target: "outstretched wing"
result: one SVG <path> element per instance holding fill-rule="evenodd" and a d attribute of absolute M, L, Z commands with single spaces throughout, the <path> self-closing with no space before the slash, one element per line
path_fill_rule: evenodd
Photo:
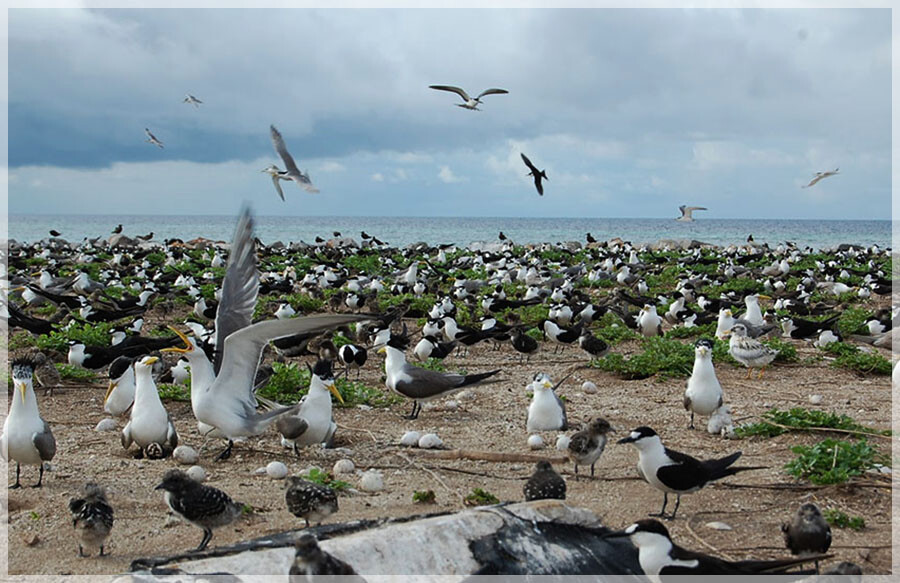
<path fill-rule="evenodd" d="M 484 96 L 494 94 L 508 94 L 508 91 L 503 89 L 497 88 L 490 88 L 483 91 L 476 99 L 477 100 Z"/>
<path fill-rule="evenodd" d="M 468 102 L 471 99 L 467 93 L 461 88 L 453 86 L 439 85 L 430 85 L 429 88 L 437 90 L 447 91 L 455 93 L 459 95 L 463 100 Z"/>
<path fill-rule="evenodd" d="M 257 298 L 259 286 L 259 276 L 256 266 L 256 253 L 253 235 L 253 221 L 249 209 L 245 208 L 240 215 L 234 236 L 223 282 L 221 298 L 216 315 L 216 338 L 215 371 L 218 372 L 221 366 L 224 343 L 229 336 L 236 331 L 250 325 Z"/>
<path fill-rule="evenodd" d="M 272 179 L 275 186 L 276 190 L 280 197 L 282 201 L 286 201 L 285 200 L 282 188 L 280 184 L 280 179 L 277 174 L 273 174 Z"/>
<path fill-rule="evenodd" d="M 524 153 L 520 153 L 520 155 L 523 161 L 526 165 L 532 172 L 536 173 L 540 172 L 538 170 Z"/>
<path fill-rule="evenodd" d="M 274 125 L 270 125 L 270 131 L 273 144 L 276 151 L 282 159 L 289 174 L 301 174 L 293 158 L 287 150 L 285 143 L 280 132 L 276 129 Z"/>

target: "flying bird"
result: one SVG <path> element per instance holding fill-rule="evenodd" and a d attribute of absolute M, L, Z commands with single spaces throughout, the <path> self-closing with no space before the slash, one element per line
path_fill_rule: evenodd
<path fill-rule="evenodd" d="M 461 88 L 453 86 L 441 85 L 430 85 L 429 88 L 439 90 L 453 92 L 459 95 L 465 102 L 465 103 L 455 105 L 466 109 L 480 111 L 477 106 L 481 103 L 481 98 L 487 95 L 496 94 L 508 94 L 507 90 L 496 88 L 490 88 L 485 90 L 476 97 L 472 98 Z"/>
<path fill-rule="evenodd" d="M 808 188 L 813 186 L 821 180 L 828 177 L 835 175 L 839 173 L 839 168 L 835 168 L 833 171 L 817 172 L 811 181 L 807 184 L 800 188 Z"/>
<path fill-rule="evenodd" d="M 147 128 L 145 128 L 145 132 L 149 138 L 145 141 L 157 146 L 160 148 L 164 148 L 163 143 L 157 139 L 153 133 Z"/>
<path fill-rule="evenodd" d="M 678 209 L 682 212 L 681 216 L 675 219 L 676 221 L 687 222 L 693 222 L 692 212 L 698 210 L 709 210 L 705 207 L 702 207 L 681 205 Z"/>
<path fill-rule="evenodd" d="M 276 151 L 283 160 L 286 170 L 282 171 L 277 166 L 273 164 L 261 171 L 269 174 L 281 199 L 284 201 L 284 194 L 279 182 L 281 180 L 293 180 L 310 193 L 316 193 L 320 191 L 312 184 L 308 174 L 301 172 L 298 168 L 294 160 L 288 151 L 282 136 L 278 130 L 271 124 L 270 129 L 273 145 Z"/>
<path fill-rule="evenodd" d="M 545 170 L 538 170 L 528 158 L 522 153 L 520 153 L 521 157 L 525 164 L 530 170 L 529 175 L 534 177 L 535 186 L 540 196 L 543 196 L 543 190 L 542 179 L 548 180 Z"/>
<path fill-rule="evenodd" d="M 191 94 L 189 94 L 184 98 L 183 102 L 186 103 L 192 104 L 197 108 L 200 106 L 198 105 L 204 103 Z"/>

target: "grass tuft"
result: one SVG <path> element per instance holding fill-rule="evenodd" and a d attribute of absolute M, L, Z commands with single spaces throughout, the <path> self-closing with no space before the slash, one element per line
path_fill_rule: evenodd
<path fill-rule="evenodd" d="M 799 456 L 786 464 L 785 468 L 794 478 L 807 479 L 814 484 L 821 485 L 844 483 L 853 477 L 858 476 L 880 464 L 890 464 L 888 459 L 864 439 L 854 442 L 831 439 L 826 439 L 812 446 L 797 445 L 790 450 Z"/>

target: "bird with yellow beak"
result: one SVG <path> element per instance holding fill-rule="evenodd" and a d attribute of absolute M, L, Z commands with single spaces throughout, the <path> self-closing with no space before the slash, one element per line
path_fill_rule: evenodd
<path fill-rule="evenodd" d="M 33 487 L 41 487 L 44 470 L 43 462 L 52 460 L 56 452 L 56 442 L 48 424 L 41 418 L 33 388 L 32 376 L 37 364 L 29 358 L 16 358 L 11 364 L 14 392 L 9 413 L 3 425 L 3 432 L 0 436 L 0 453 L 4 460 L 16 461 L 16 482 L 9 488 L 20 488 L 20 464 L 39 465 L 39 479 Z"/>
<path fill-rule="evenodd" d="M 299 448 L 324 443 L 328 446 L 332 444 L 337 425 L 333 420 L 332 409 L 332 394 L 342 405 L 344 401 L 336 386 L 331 360 L 319 360 L 314 367 L 310 367 L 311 379 L 308 393 L 297 406 L 297 410 L 276 420 L 275 426 L 282 436 L 282 445 L 294 449 L 295 453 L 299 453 Z"/>
<path fill-rule="evenodd" d="M 171 418 L 161 402 L 157 389 L 152 377 L 152 366 L 159 358 L 151 356 L 147 356 L 134 363 L 135 379 L 136 383 L 134 403 L 131 410 L 130 419 L 122 431 L 121 440 L 123 447 L 127 450 L 134 442 L 140 449 L 136 457 L 147 456 L 154 459 L 168 457 L 178 444 L 178 436 Z"/>

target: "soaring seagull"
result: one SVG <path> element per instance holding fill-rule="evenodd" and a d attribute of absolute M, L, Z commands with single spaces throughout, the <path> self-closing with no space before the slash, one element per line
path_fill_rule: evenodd
<path fill-rule="evenodd" d="M 822 179 L 835 175 L 839 173 L 839 168 L 836 168 L 832 171 L 816 172 L 814 178 L 806 185 L 800 188 L 808 188 L 813 186 Z"/>
<path fill-rule="evenodd" d="M 709 210 L 705 207 L 703 207 L 680 205 L 679 209 L 682 213 L 680 217 L 676 218 L 675 220 L 683 222 L 693 222 L 692 212 L 698 210 Z"/>
<path fill-rule="evenodd" d="M 520 153 L 522 159 L 530 171 L 527 175 L 533 176 L 536 189 L 541 197 L 543 194 L 543 188 L 542 179 L 549 180 L 546 174 L 545 170 L 538 170 L 524 153 Z"/>
<path fill-rule="evenodd" d="M 148 138 L 146 142 L 156 145 L 160 148 L 164 148 L 163 143 L 157 139 L 153 133 L 147 128 L 145 128 L 145 133 L 147 134 Z"/>
<path fill-rule="evenodd" d="M 490 88 L 485 90 L 476 97 L 472 98 L 468 95 L 466 91 L 459 87 L 444 85 L 430 85 L 429 88 L 439 90 L 453 92 L 459 95 L 466 103 L 456 104 L 458 106 L 467 109 L 480 111 L 477 106 L 481 103 L 481 98 L 487 95 L 496 94 L 508 94 L 508 90 L 496 88 Z"/>
<path fill-rule="evenodd" d="M 272 178 L 273 182 L 280 197 L 284 201 L 284 194 L 279 182 L 281 180 L 292 180 L 309 192 L 314 193 L 320 192 L 312 183 L 308 175 L 299 170 L 294 160 L 288 151 L 282 136 L 275 126 L 271 124 L 270 128 L 272 141 L 275 149 L 282 159 L 287 170 L 282 171 L 276 165 L 272 165 L 261 171 L 269 174 Z"/>
<path fill-rule="evenodd" d="M 186 103 L 192 104 L 197 108 L 200 106 L 198 105 L 203 103 L 203 102 L 194 96 L 190 94 L 189 94 L 184 98 L 183 102 Z"/>

